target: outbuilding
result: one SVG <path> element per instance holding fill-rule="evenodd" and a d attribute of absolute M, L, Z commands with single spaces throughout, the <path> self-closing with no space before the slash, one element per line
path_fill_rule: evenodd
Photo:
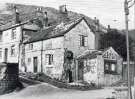
<path fill-rule="evenodd" d="M 118 82 L 118 81 L 122 80 L 122 64 L 123 60 L 121 56 L 111 47 L 108 48 L 103 51 L 96 51 L 88 50 L 83 53 L 78 58 L 78 60 L 81 64 L 81 68 L 83 64 L 82 74 L 83 72 L 83 79 L 81 79 L 89 83 L 93 83 L 99 86 L 108 86 Z"/>

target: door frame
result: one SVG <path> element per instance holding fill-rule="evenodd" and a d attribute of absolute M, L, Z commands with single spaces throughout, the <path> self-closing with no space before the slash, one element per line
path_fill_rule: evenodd
<path fill-rule="evenodd" d="M 5 48 L 4 51 L 4 62 L 7 62 L 8 60 L 8 48 Z"/>
<path fill-rule="evenodd" d="M 33 57 L 33 72 L 36 73 L 38 72 L 38 57 Z M 35 62 L 35 60 L 36 60 L 36 61 Z"/>

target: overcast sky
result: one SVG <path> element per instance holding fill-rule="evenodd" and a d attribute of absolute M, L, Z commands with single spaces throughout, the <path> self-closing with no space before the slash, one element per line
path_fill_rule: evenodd
<path fill-rule="evenodd" d="M 0 8 L 2 8 L 4 7 L 4 3 L 16 3 L 32 5 L 38 5 L 48 7 L 53 7 L 57 9 L 58 9 L 59 5 L 66 4 L 68 9 L 68 10 L 78 12 L 86 15 L 92 18 L 97 17 L 104 26 L 108 26 L 106 25 L 110 24 L 112 28 L 124 29 L 125 28 L 124 13 L 124 4 L 123 6 L 124 0 L 0 0 L 1 5 Z M 130 10 L 129 23 L 129 28 L 132 29 L 135 27 L 134 23 L 134 10 L 133 12 L 134 7 L 133 6 Z"/>

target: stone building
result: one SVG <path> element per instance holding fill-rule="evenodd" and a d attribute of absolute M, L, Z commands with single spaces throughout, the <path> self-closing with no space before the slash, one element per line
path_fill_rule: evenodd
<path fill-rule="evenodd" d="M 99 20 L 95 19 L 94 22 L 95 22 L 94 26 L 88 23 L 87 19 L 84 17 L 79 17 L 78 19 L 70 20 L 69 20 L 68 16 L 66 16 L 68 12 L 65 6 L 61 6 L 60 8 L 62 12 L 63 13 L 65 18 L 59 18 L 63 20 L 59 23 L 54 25 L 49 26 L 47 12 L 42 13 L 42 9 L 38 9 L 36 13 L 37 13 L 37 15 L 36 19 L 32 19 L 25 22 L 20 22 L 19 18 L 19 14 L 18 11 L 15 11 L 16 18 L 14 25 L 10 25 L 8 26 L 0 32 L 0 62 L 14 63 L 18 63 L 20 71 L 25 72 L 31 72 L 35 73 L 42 72 L 54 78 L 65 80 L 69 82 L 78 81 L 85 81 L 89 83 L 93 82 L 97 84 L 99 81 L 101 85 L 108 85 L 121 79 L 121 64 L 122 58 L 111 48 L 105 51 L 95 51 L 99 49 L 99 44 L 100 34 L 107 32 L 106 31 L 106 29 L 101 29 L 99 22 Z M 88 67 L 90 68 L 86 68 L 86 59 L 90 61 L 94 64 L 96 64 L 96 68 L 99 68 L 99 70 L 96 69 L 96 73 L 101 74 L 99 78 L 98 76 L 100 75 L 94 74 L 89 73 L 91 68 L 91 66 Z M 113 68 L 114 70 L 116 64 L 120 64 L 118 65 L 117 66 L 118 74 L 115 72 L 110 71 L 113 74 L 108 74 L 109 71 L 104 71 L 104 63 L 108 62 L 109 61 L 108 65 L 113 64 Z M 91 53 L 87 53 L 89 54 L 84 57 L 82 57 L 83 52 L 84 53 L 88 51 L 93 52 Z M 109 50 L 109 55 L 112 55 L 107 59 L 105 59 L 106 52 L 107 54 Z M 93 56 L 94 51 L 99 52 L 99 53 Z M 109 58 L 112 58 L 113 55 L 114 59 L 110 59 Z M 107 67 L 110 68 L 112 67 Z M 109 79 L 111 80 L 106 80 Z"/>
<path fill-rule="evenodd" d="M 25 51 L 25 55 L 24 60 L 25 58 L 25 64 L 27 67 L 26 71 L 29 72 L 43 72 L 48 75 L 55 78 L 62 79 L 63 77 L 64 76 L 71 80 L 71 81 L 78 80 L 79 80 L 78 73 L 78 64 L 77 57 L 82 53 L 87 50 L 94 50 L 95 48 L 95 37 L 96 39 L 94 32 L 93 32 L 85 19 L 86 18 L 81 18 L 67 23 L 63 23 L 46 28 L 48 29 L 43 29 L 37 32 L 36 34 L 39 34 L 36 36 L 31 38 L 25 42 L 24 41 Z M 71 77 L 70 78 L 67 76 L 71 75 Z"/>

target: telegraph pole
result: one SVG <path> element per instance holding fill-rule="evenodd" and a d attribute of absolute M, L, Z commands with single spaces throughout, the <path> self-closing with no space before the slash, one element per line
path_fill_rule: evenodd
<path fill-rule="evenodd" d="M 130 79 L 130 67 L 129 60 L 130 62 L 129 57 L 129 36 L 128 23 L 129 19 L 128 21 L 129 10 L 128 6 L 128 2 L 129 1 L 125 0 L 124 4 L 125 14 L 125 19 L 126 33 L 126 39 L 127 53 L 127 60 L 128 74 L 128 99 L 131 99 L 131 93 L 130 86 L 131 88 Z"/>
<path fill-rule="evenodd" d="M 125 15 L 125 19 L 126 33 L 126 39 L 127 53 L 127 60 L 128 74 L 128 99 L 132 99 L 131 89 L 130 76 L 130 61 L 129 48 L 129 32 L 128 25 L 129 19 L 128 18 L 129 12 L 129 8 L 133 6 L 133 4 L 134 6 L 135 0 L 134 3 L 133 2 L 130 6 L 129 3 L 133 1 L 132 0 L 127 1 L 129 0 L 125 0 L 124 5 Z"/>

